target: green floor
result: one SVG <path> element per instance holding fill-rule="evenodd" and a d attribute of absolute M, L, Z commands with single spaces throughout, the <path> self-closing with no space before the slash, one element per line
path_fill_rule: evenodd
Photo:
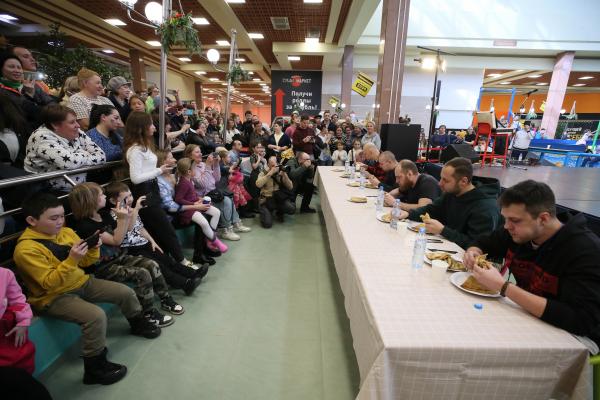
<path fill-rule="evenodd" d="M 111 386 L 86 386 L 81 383 L 83 365 L 76 349 L 41 379 L 56 399 L 103 399 L 240 400 L 244 399 L 277 400 L 291 399 L 314 400 L 353 400 L 358 392 L 359 376 L 341 292 L 329 250 L 325 228 L 319 214 L 290 216 L 284 224 L 276 223 L 271 230 L 261 229 L 257 219 L 244 221 L 254 229 L 251 233 L 244 234 L 240 242 L 232 243 L 230 252 L 221 257 L 191 298 L 174 291 L 174 296 L 187 309 L 184 315 L 176 317 L 176 324 L 166 328 L 158 339 L 148 340 L 128 335 L 128 323 L 119 315 L 110 319 L 108 336 L 109 358 L 128 366 L 127 378 Z"/>

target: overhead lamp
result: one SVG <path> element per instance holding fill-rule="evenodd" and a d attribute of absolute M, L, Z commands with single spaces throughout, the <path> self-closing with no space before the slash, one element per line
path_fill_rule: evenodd
<path fill-rule="evenodd" d="M 111 25 L 116 26 L 125 26 L 126 24 L 126 23 L 119 19 L 105 19 L 104 21 Z"/>
<path fill-rule="evenodd" d="M 264 37 L 265 36 L 261 33 L 249 33 L 248 35 L 250 39 L 263 39 Z"/>
<path fill-rule="evenodd" d="M 304 0 L 304 3 L 307 4 L 321 4 L 322 2 L 322 0 Z"/>
<path fill-rule="evenodd" d="M 156 24 L 161 24 L 163 21 L 163 9 L 162 5 L 156 2 L 150 2 L 146 4 L 144 11 L 146 18 L 150 21 Z"/>
<path fill-rule="evenodd" d="M 195 71 L 195 74 L 200 75 L 205 75 L 206 73 L 206 71 Z"/>
<path fill-rule="evenodd" d="M 535 85 L 540 86 L 544 86 L 548 84 L 546 83 L 538 83 Z"/>
<path fill-rule="evenodd" d="M 319 38 L 317 37 L 306 37 L 305 39 L 305 43 L 310 44 L 318 44 L 319 42 Z"/>
<path fill-rule="evenodd" d="M 234 4 L 244 4 L 245 2 L 245 0 L 224 0 L 227 2 L 225 3 Z"/>
<path fill-rule="evenodd" d="M 573 85 L 573 86 L 577 87 L 586 86 L 586 84 L 582 83 L 578 83 Z"/>
<path fill-rule="evenodd" d="M 584 77 L 580 77 L 577 79 L 582 80 L 587 80 L 595 78 L 592 76 L 582 76 Z"/>
<path fill-rule="evenodd" d="M 216 43 L 217 45 L 224 46 L 228 46 L 231 44 L 226 40 L 217 40 Z"/>
<path fill-rule="evenodd" d="M 435 58 L 430 57 L 426 57 L 421 60 L 421 66 L 423 69 L 432 70 L 434 69 L 436 65 L 436 61 Z"/>
<path fill-rule="evenodd" d="M 8 22 L 11 21 L 15 21 L 19 19 L 11 15 L 7 14 L 0 14 L 0 20 L 3 20 Z"/>
<path fill-rule="evenodd" d="M 137 0 L 120 0 L 118 1 L 127 7 L 133 9 L 134 6 L 137 2 Z"/>
<path fill-rule="evenodd" d="M 488 77 L 493 77 L 491 78 L 497 77 L 501 75 L 500 73 L 491 73 L 486 76 Z"/>
<path fill-rule="evenodd" d="M 266 86 L 266 83 L 260 83 L 260 86 Z"/>
<path fill-rule="evenodd" d="M 103 49 L 102 52 L 108 54 L 114 54 L 115 52 L 114 50 L 108 49 Z"/>
<path fill-rule="evenodd" d="M 538 78 L 542 76 L 543 75 L 537 74 L 533 74 L 535 75 L 530 75 L 527 77 L 532 78 Z"/>
<path fill-rule="evenodd" d="M 146 43 L 152 46 L 156 47 L 160 47 L 161 45 L 162 44 L 158 41 L 152 40 L 150 41 L 146 41 Z"/>
<path fill-rule="evenodd" d="M 228 86 L 228 83 L 221 83 L 221 85 L 226 86 Z"/>
<path fill-rule="evenodd" d="M 188 57 L 179 57 L 178 59 L 183 62 L 189 62 L 192 60 Z"/>
<path fill-rule="evenodd" d="M 259 81 L 262 79 L 258 78 L 253 78 L 252 81 Z"/>
<path fill-rule="evenodd" d="M 254 72 L 253 71 L 249 71 L 248 74 L 249 75 L 254 75 Z"/>
<path fill-rule="evenodd" d="M 208 79 L 210 80 L 208 81 L 218 81 L 219 79 L 214 77 L 212 77 Z"/>
<path fill-rule="evenodd" d="M 298 56 L 288 56 L 288 61 L 300 61 L 300 57 Z"/>
<path fill-rule="evenodd" d="M 506 82 L 502 82 L 499 84 L 504 85 L 508 85 L 512 83 L 511 81 L 504 81 Z"/>
<path fill-rule="evenodd" d="M 197 18 L 192 18 L 193 23 L 197 25 L 208 25 L 210 24 L 208 20 L 206 18 L 202 17 L 195 17 Z"/>
<path fill-rule="evenodd" d="M 218 50 L 214 49 L 209 49 L 207 52 L 207 57 L 210 63 L 216 64 L 218 61 L 220 57 Z"/>
<path fill-rule="evenodd" d="M 342 103 L 340 107 L 343 109 L 347 106 L 346 105 L 345 103 Z"/>
<path fill-rule="evenodd" d="M 235 61 L 239 62 L 243 62 L 246 60 L 243 58 L 235 58 Z"/>

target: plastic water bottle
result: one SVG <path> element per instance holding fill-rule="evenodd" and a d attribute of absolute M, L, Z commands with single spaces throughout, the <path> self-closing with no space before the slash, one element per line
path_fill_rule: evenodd
<path fill-rule="evenodd" d="M 350 168 L 350 161 L 348 160 L 346 160 L 344 165 L 345 167 L 345 173 L 346 175 L 349 174 Z"/>
<path fill-rule="evenodd" d="M 353 183 L 355 180 L 355 166 L 353 165 L 351 166 L 350 167 L 350 178 L 349 178 L 351 183 Z"/>
<path fill-rule="evenodd" d="M 400 204 L 400 199 L 396 199 L 392 210 L 391 215 L 390 228 L 394 230 L 398 230 L 398 226 L 399 218 L 401 213 Z"/>
<path fill-rule="evenodd" d="M 383 212 L 384 206 L 385 192 L 383 186 L 384 185 L 380 185 L 376 203 L 376 212 L 379 213 Z"/>
<path fill-rule="evenodd" d="M 416 271 L 421 270 L 423 266 L 424 261 L 424 257 L 426 249 L 427 240 L 426 237 L 425 228 L 422 226 L 417 234 L 417 237 L 415 241 L 413 252 L 412 265 L 412 269 Z"/>
<path fill-rule="evenodd" d="M 359 178 L 360 190 L 363 191 L 365 190 L 365 183 L 366 179 L 365 174 L 362 170 L 360 173 L 359 171 Z"/>

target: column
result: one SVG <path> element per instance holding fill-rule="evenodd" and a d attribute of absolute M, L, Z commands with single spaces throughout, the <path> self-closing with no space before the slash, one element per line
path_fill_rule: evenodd
<path fill-rule="evenodd" d="M 541 127 L 546 129 L 547 133 L 554 137 L 560 116 L 560 111 L 563 107 L 563 102 L 569 78 L 573 63 L 575 52 L 570 51 L 561 53 L 557 55 L 548 91 Z"/>
<path fill-rule="evenodd" d="M 400 114 L 400 107 L 407 32 L 410 4 L 410 0 L 383 0 L 378 69 L 377 79 L 376 102 L 380 107 L 375 109 L 375 122 L 379 125 L 385 123 L 398 123 L 398 118 Z"/>
<path fill-rule="evenodd" d="M 351 107 L 351 100 L 353 73 L 353 60 L 354 46 L 348 45 L 344 47 L 344 52 L 342 62 L 341 89 L 341 102 L 346 106 L 344 111 L 349 114 Z"/>
<path fill-rule="evenodd" d="M 198 109 L 202 109 L 202 82 L 198 81 L 194 82 L 195 95 L 195 99 Z"/>
<path fill-rule="evenodd" d="M 129 49 L 129 53 L 133 85 L 133 91 L 144 91 L 147 89 L 146 80 L 146 72 L 143 57 L 139 49 Z"/>

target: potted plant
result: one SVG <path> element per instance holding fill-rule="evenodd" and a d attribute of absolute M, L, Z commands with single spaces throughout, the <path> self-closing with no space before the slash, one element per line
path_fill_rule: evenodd
<path fill-rule="evenodd" d="M 226 79 L 230 80 L 231 84 L 238 84 L 238 83 L 243 81 L 247 81 L 250 79 L 247 71 L 243 70 L 240 64 L 241 63 L 234 63 L 231 68 L 227 74 Z"/>
<path fill-rule="evenodd" d="M 190 55 L 197 54 L 201 54 L 201 43 L 199 39 L 193 22 L 191 13 L 174 12 L 171 17 L 158 27 L 157 31 L 161 38 L 162 47 L 167 55 L 172 47 L 178 45 L 183 45 L 188 51 Z"/>

